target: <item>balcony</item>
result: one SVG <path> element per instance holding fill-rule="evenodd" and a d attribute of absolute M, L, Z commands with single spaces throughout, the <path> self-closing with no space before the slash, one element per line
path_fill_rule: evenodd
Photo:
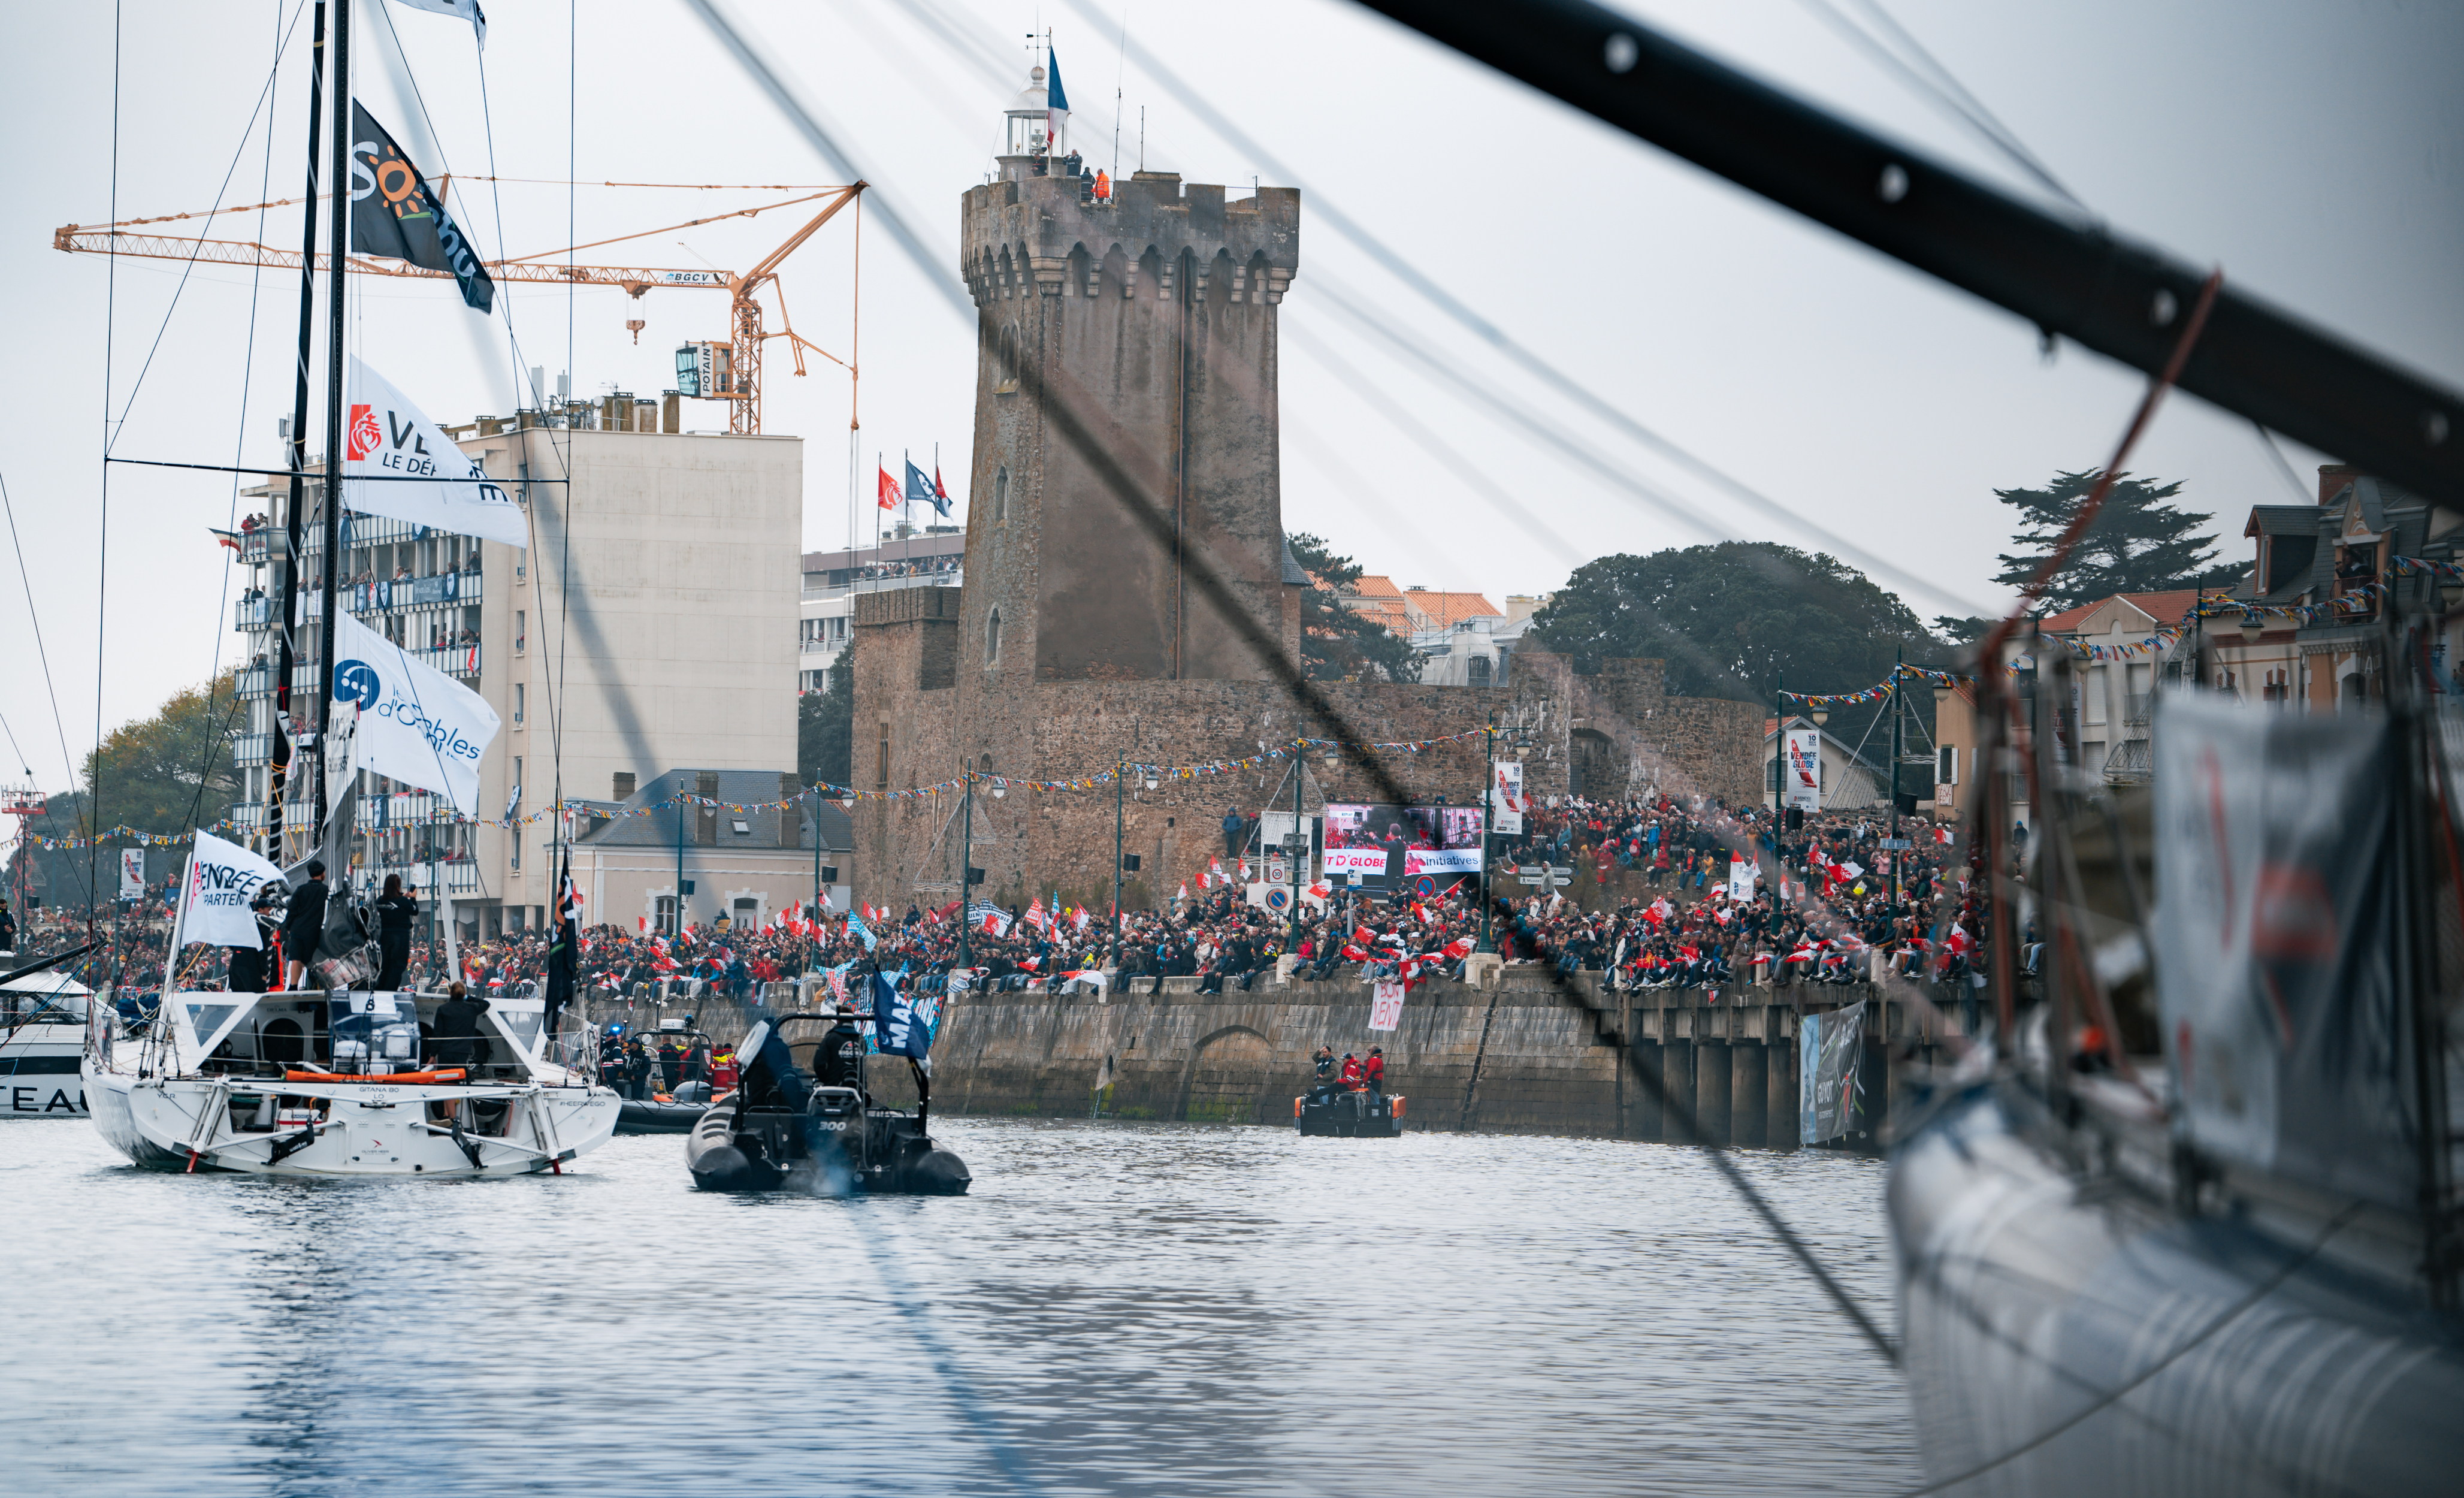
<path fill-rule="evenodd" d="M 862 577 L 850 584 L 804 586 L 800 597 L 806 601 L 842 598 L 851 594 L 921 586 L 942 586 L 955 587 L 962 585 L 963 567 L 940 571 L 924 570 L 911 573 L 889 572 Z M 917 562 L 916 567 L 929 569 L 930 562 Z M 892 569 L 902 564 L 891 563 Z"/>
<path fill-rule="evenodd" d="M 273 671 L 270 665 L 253 665 L 237 672 L 235 691 L 241 698 L 266 697 L 273 693 L 275 684 Z"/>
<path fill-rule="evenodd" d="M 248 767 L 269 763 L 271 755 L 272 735 L 267 733 L 251 733 L 236 736 L 232 741 L 232 763 L 238 767 Z"/>
<path fill-rule="evenodd" d="M 799 656 L 834 656 L 845 649 L 847 642 L 844 637 L 799 640 Z"/>
<path fill-rule="evenodd" d="M 261 630 L 270 628 L 274 619 L 273 601 L 267 597 L 243 597 L 234 604 L 232 629 L 243 632 Z"/>

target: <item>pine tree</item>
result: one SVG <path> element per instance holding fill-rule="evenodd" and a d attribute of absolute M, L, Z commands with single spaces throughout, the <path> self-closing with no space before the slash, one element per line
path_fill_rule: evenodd
<path fill-rule="evenodd" d="M 1312 581 L 1302 599 L 1302 649 L 1304 669 L 1312 680 L 1374 679 L 1372 673 L 1395 682 L 1416 682 L 1423 662 L 1409 641 L 1342 603 L 1338 592 L 1356 584 L 1364 570 L 1353 559 L 1332 553 L 1325 540 L 1308 533 L 1295 533 L 1287 538 L 1296 561 Z"/>
<path fill-rule="evenodd" d="M 2213 518 L 2167 503 L 2182 491 L 2180 481 L 2160 485 L 2124 474 L 2115 480 L 2096 519 L 2072 553 L 2063 570 L 2050 581 L 2044 599 L 2057 608 L 2070 608 L 2113 595 L 2231 585 L 2245 570 L 2239 563 L 2215 563 L 2215 534 L 2192 534 Z M 1997 557 L 2005 565 L 1994 581 L 2013 586 L 2035 577 L 2102 472 L 2058 473 L 2046 489 L 1995 490 L 1997 500 L 2017 510 L 2020 524 L 2013 539 L 2019 552 Z"/>

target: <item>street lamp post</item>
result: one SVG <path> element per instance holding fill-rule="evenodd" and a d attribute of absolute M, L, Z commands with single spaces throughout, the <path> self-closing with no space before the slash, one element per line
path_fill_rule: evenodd
<path fill-rule="evenodd" d="M 676 829 L 675 918 L 671 936 L 681 937 L 685 925 L 686 896 L 684 876 L 685 861 L 685 834 L 687 812 L 684 786 L 684 772 L 679 771 L 676 797 L 677 825 Z"/>
<path fill-rule="evenodd" d="M 1482 953 L 1494 953 L 1490 926 L 1493 898 L 1491 888 L 1491 819 L 1496 782 L 1495 739 L 1496 736 L 1495 714 L 1493 708 L 1487 716 L 1485 730 L 1485 781 L 1482 792 L 1482 864 L 1480 879 L 1482 913 L 1481 931 L 1476 950 Z"/>
<path fill-rule="evenodd" d="M 972 892 L 973 877 L 971 846 L 973 788 L 975 777 L 971 760 L 962 760 L 963 785 L 961 868 L 961 896 L 958 913 L 959 964 L 960 968 L 971 968 L 969 932 L 972 921 Z"/>
<path fill-rule="evenodd" d="M 1294 794 L 1292 830 L 1287 840 L 1286 850 L 1291 865 L 1289 926 L 1286 951 L 1296 954 L 1299 942 L 1300 909 L 1298 899 L 1301 887 L 1301 864 L 1307 857 L 1309 842 L 1302 828 L 1303 782 L 1306 773 L 1306 757 L 1295 757 L 1293 771 Z"/>
<path fill-rule="evenodd" d="M 1116 750 L 1116 800 L 1114 873 L 1111 909 L 1111 966 L 1117 975 L 1121 965 L 1120 943 L 1120 910 L 1122 888 L 1126 780 L 1126 752 Z"/>

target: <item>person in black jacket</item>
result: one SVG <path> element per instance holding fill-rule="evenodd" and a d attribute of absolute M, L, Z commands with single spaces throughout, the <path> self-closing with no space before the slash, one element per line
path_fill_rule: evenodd
<path fill-rule="evenodd" d="M 487 999 L 468 997 L 464 983 L 451 983 L 446 1001 L 438 1005 L 433 1020 L 434 1060 L 438 1066 L 474 1068 L 486 1062 L 489 1044 L 480 1036 L 479 1018 L 489 1007 Z"/>
<path fill-rule="evenodd" d="M 375 985 L 377 991 L 393 991 L 401 989 L 408 959 L 411 938 L 411 925 L 417 912 L 417 900 L 404 892 L 400 874 L 386 874 L 384 890 L 374 905 L 380 918 L 379 941 L 384 964 Z"/>
<path fill-rule="evenodd" d="M 252 902 L 252 913 L 258 934 L 258 945 L 253 947 L 232 946 L 229 954 L 229 987 L 231 992 L 264 992 L 274 975 L 271 965 L 276 958 L 279 924 L 273 914 L 273 889 L 262 886 Z"/>
<path fill-rule="evenodd" d="M 306 868 L 310 878 L 294 892 L 283 930 L 283 946 L 286 957 L 283 990 L 299 992 L 306 987 L 308 962 L 313 959 L 319 945 L 327 910 L 328 889 L 324 881 L 325 866 L 321 859 L 312 859 Z"/>

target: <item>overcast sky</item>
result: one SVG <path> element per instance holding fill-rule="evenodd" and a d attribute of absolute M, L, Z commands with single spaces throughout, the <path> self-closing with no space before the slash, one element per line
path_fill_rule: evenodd
<path fill-rule="evenodd" d="M 1240 7 L 970 0 L 737 2 L 734 11 L 840 135 L 881 201 L 911 217 L 939 258 L 928 274 L 901 258 L 875 221 L 863 231 L 860 485 L 877 451 L 940 454 L 955 494 L 971 442 L 973 334 L 923 277 L 954 274 L 958 194 L 983 178 L 1039 24 L 1051 30 L 1074 109 L 1072 141 L 1097 164 L 1154 167 L 1239 187 L 1278 174 L 1121 55 L 1120 27 L 1255 139 L 1304 190 L 1300 273 L 1284 306 L 1284 518 L 1406 585 L 1544 593 L 1590 557 L 1731 538 L 1821 542 L 1749 512 L 1507 366 L 1311 210 L 1328 204 L 1619 409 L 1920 581 L 1896 586 L 1921 615 L 1989 608 L 2009 525 L 1991 493 L 2102 462 L 2140 391 L 2140 378 L 2069 346 L 2043 360 L 2032 329 L 1337 0 L 1265 0 Z M 299 195 L 307 23 L 296 25 L 267 116 L 263 86 L 298 2 L 121 4 L 115 124 L 113 6 L 37 6 L 16 12 L 0 70 L 13 357 L 0 373 L 0 461 L 32 588 L 0 558 L 0 705 L 20 763 L 58 789 L 96 734 L 232 662 L 228 601 L 245 583 L 205 533 L 237 514 L 227 478 L 118 467 L 101 489 L 107 388 L 119 456 L 274 465 L 290 396 L 297 277 L 55 253 L 53 229 Z M 2387 2 L 2012 5 L 1884 0 L 1892 14 L 2101 218 L 2453 386 L 2464 386 L 2463 6 Z M 434 173 L 600 183 L 826 184 L 835 178 L 679 0 L 596 0 L 584 7 L 495 0 L 482 78 L 467 25 L 359 0 L 354 91 Z M 726 336 L 721 294 L 499 287 L 513 324 L 467 312 L 442 282 L 355 281 L 353 346 L 442 422 L 513 408 L 516 367 L 570 370 L 577 392 L 664 390 L 679 341 Z M 1730 61 L 2025 193 L 2027 178 L 1826 24 L 1815 0 L 1657 1 L 1634 13 Z M 456 207 L 489 253 L 538 253 L 793 195 L 456 181 Z M 2247 423 L 2178 398 L 2143 444 L 2135 470 L 2182 482 L 2236 556 L 2247 507 L 2296 496 Z M 805 437 L 805 545 L 844 545 L 849 528 L 849 380 L 823 359 L 801 380 L 772 344 L 764 427 Z M 1336 292 L 1442 349 L 1454 369 L 1661 496 L 1658 507 L 1389 354 L 1334 308 Z M 848 359 L 855 225 L 843 219 L 800 250 L 783 275 L 797 331 Z M 801 222 L 794 209 L 584 252 L 606 263 L 746 268 Z M 297 244 L 295 207 L 214 220 L 216 236 Z M 2281 445 L 2304 483 L 2322 455 Z"/>

